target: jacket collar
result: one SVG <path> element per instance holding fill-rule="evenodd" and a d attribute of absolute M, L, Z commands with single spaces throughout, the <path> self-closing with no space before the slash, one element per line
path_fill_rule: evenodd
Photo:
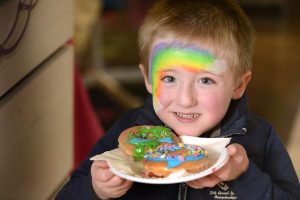
<path fill-rule="evenodd" d="M 232 100 L 228 110 L 225 116 L 221 122 L 220 125 L 220 133 L 215 137 L 229 137 L 236 134 L 245 134 L 247 131 L 247 119 L 248 111 L 247 98 L 245 94 L 239 99 L 237 100 Z"/>

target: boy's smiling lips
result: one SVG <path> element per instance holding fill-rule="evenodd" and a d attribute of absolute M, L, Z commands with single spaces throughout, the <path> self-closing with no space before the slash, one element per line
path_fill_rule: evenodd
<path fill-rule="evenodd" d="M 198 117 L 201 115 L 198 113 L 188 113 L 174 112 L 174 113 L 176 117 L 179 121 L 188 122 L 193 122 L 198 119 Z"/>

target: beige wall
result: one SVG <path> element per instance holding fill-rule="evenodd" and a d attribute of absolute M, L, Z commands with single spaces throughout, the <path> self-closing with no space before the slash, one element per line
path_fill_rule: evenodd
<path fill-rule="evenodd" d="M 68 48 L 59 52 L 42 66 L 2 99 L 0 103 L 0 125 L 1 129 L 0 140 L 0 145 L 1 149 L 0 156 L 0 196 L 4 199 L 25 199 L 32 200 L 47 199 L 66 176 L 71 169 L 72 161 L 72 88 L 71 81 L 72 83 L 72 48 Z"/>
<path fill-rule="evenodd" d="M 62 1 L 56 0 L 43 0 L 38 2 L 31 12 L 29 22 L 23 38 L 15 50 L 7 55 L 0 55 L 0 185 L 0 199 L 11 200 L 21 199 L 26 200 L 35 200 L 49 199 L 68 175 L 72 167 L 73 149 L 73 64 L 73 45 L 67 43 L 73 36 L 73 0 Z M 11 0 L 0 7 L 0 47 L 12 45 L 19 35 L 28 11 L 22 9 L 17 27 L 8 43 L 2 44 L 11 29 L 16 16 L 19 0 Z"/>

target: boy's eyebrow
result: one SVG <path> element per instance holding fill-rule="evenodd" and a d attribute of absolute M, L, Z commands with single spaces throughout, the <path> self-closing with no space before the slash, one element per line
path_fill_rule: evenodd
<path fill-rule="evenodd" d="M 158 72 L 169 72 L 176 71 L 173 69 L 177 68 L 181 68 L 179 67 L 173 67 L 169 68 L 166 68 L 158 69 Z"/>
<path fill-rule="evenodd" d="M 223 73 L 217 73 L 214 71 L 205 70 L 201 70 L 202 73 L 206 73 L 214 75 L 214 76 L 223 77 Z"/>

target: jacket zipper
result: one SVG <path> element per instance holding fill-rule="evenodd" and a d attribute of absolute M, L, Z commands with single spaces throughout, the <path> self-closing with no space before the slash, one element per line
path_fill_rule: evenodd
<path fill-rule="evenodd" d="M 187 189 L 187 185 L 184 183 L 180 183 L 179 185 L 178 196 L 178 200 L 186 200 Z"/>

